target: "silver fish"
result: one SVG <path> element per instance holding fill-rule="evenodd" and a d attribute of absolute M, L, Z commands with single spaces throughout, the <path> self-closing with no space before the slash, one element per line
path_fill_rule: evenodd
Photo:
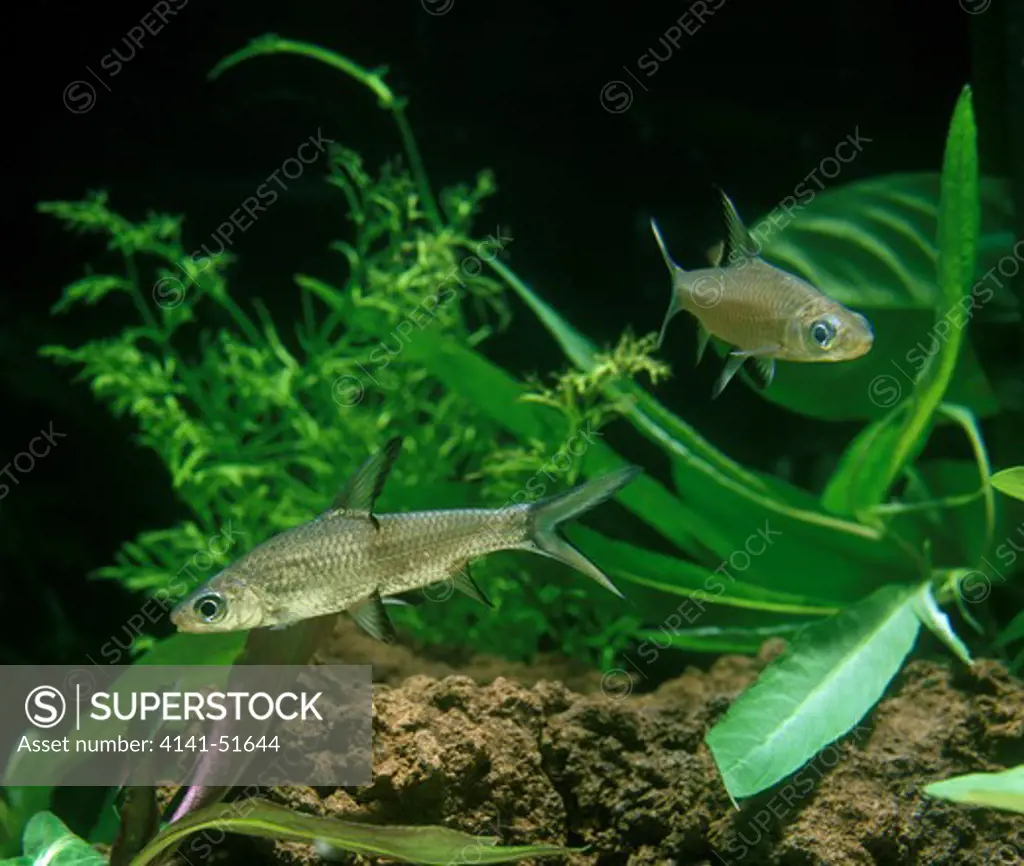
<path fill-rule="evenodd" d="M 374 514 L 374 505 L 401 447 L 402 437 L 394 437 L 356 471 L 331 508 L 316 519 L 268 539 L 188 595 L 172 610 L 171 619 L 180 632 L 221 632 L 283 626 L 324 614 L 345 611 L 366 631 L 384 640 L 394 635 L 384 605 L 395 596 L 452 579 L 456 588 L 484 603 L 491 604 L 470 575 L 469 561 L 499 550 L 528 550 L 566 563 L 622 597 L 609 579 L 592 563 L 557 533 L 558 526 L 611 498 L 640 472 L 631 465 L 541 501 L 495 509 L 437 510 L 413 513 Z"/>
<path fill-rule="evenodd" d="M 865 355 L 873 345 L 873 331 L 867 319 L 820 292 L 807 281 L 767 263 L 756 254 L 758 248 L 728 197 L 721 191 L 731 250 L 729 266 L 722 267 L 723 244 L 717 244 L 708 255 L 712 267 L 686 271 L 672 260 L 654 219 L 650 225 L 664 260 L 672 276 L 672 295 L 656 345 L 662 346 L 670 319 L 683 309 L 698 321 L 698 364 L 711 336 L 732 345 L 724 370 L 714 386 L 712 397 L 717 397 L 748 358 L 753 358 L 767 388 L 773 378 L 777 360 L 818 363 L 850 361 Z"/>

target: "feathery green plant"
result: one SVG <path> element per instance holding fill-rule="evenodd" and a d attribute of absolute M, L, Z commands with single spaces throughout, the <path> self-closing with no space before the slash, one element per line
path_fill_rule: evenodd
<path fill-rule="evenodd" d="M 195 516 L 176 527 L 146 531 L 96 574 L 135 590 L 175 599 L 258 542 L 322 512 L 351 470 L 388 435 L 407 433 L 410 440 L 382 497 L 382 507 L 400 509 L 500 505 L 567 440 L 584 427 L 595 432 L 616 413 L 596 387 L 576 375 L 563 400 L 518 388 L 506 397 L 545 401 L 551 409 L 527 438 L 512 437 L 474 401 L 423 369 L 411 348 L 425 336 L 471 350 L 510 320 L 504 285 L 466 265 L 467 250 L 481 246 L 470 234 L 474 216 L 495 185 L 486 171 L 473 184 L 443 191 L 443 223 L 434 224 L 413 176 L 391 163 L 374 179 L 351 150 L 332 148 L 328 180 L 347 200 L 354 238 L 332 245 L 344 256 L 342 285 L 299 274 L 301 317 L 292 334 L 274 323 L 259 299 L 239 299 L 228 286 L 229 256 L 198 259 L 188 255 L 180 219 L 155 213 L 135 224 L 114 212 L 101 192 L 79 202 L 50 202 L 38 206 L 75 230 L 101 234 L 124 274 L 93 274 L 67 287 L 54 313 L 125 296 L 138 319 L 116 336 L 76 347 L 48 346 L 41 351 L 61 363 L 77 365 L 97 396 L 137 421 L 139 444 L 156 451 L 168 468 L 170 486 Z M 397 615 L 414 636 L 428 642 L 465 643 L 525 660 L 545 637 L 576 628 L 580 640 L 565 639 L 570 651 L 596 662 L 595 647 L 607 648 L 606 626 L 618 635 L 620 614 L 610 602 L 545 563 L 501 558 L 477 568 L 498 611 L 495 616 L 462 596 Z M 665 372 L 637 343 L 625 343 L 607 359 L 601 378 Z M 572 453 L 556 479 L 561 487 L 575 481 L 579 457 Z M 483 248 L 494 254 L 514 240 L 492 236 Z"/>

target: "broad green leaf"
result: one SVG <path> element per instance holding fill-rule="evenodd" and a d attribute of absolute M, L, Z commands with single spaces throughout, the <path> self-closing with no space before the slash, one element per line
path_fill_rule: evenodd
<path fill-rule="evenodd" d="M 107 866 L 107 861 L 101 854 L 86 842 L 71 832 L 56 815 L 48 811 L 38 813 L 31 818 L 25 829 L 23 839 L 23 859 L 34 866 Z"/>
<path fill-rule="evenodd" d="M 176 633 L 158 642 L 135 662 L 136 665 L 230 665 L 234 663 L 243 649 L 246 641 L 246 632 L 229 632 L 227 633 L 198 634 Z"/>
<path fill-rule="evenodd" d="M 992 539 L 984 494 L 980 491 L 977 466 L 967 460 L 919 460 L 907 474 L 907 483 L 898 501 L 882 504 L 871 511 L 872 515 L 914 549 L 922 550 L 929 546 L 932 566 L 954 568 L 969 562 L 979 562 L 987 553 Z"/>
<path fill-rule="evenodd" d="M 420 864 L 437 864 L 443 866 L 454 862 L 495 863 L 511 862 L 529 857 L 564 855 L 575 850 L 552 846 L 519 846 L 497 847 L 497 838 L 471 835 L 443 827 L 374 825 L 297 813 L 278 805 L 257 798 L 230 804 L 217 804 L 197 811 L 167 826 L 134 860 L 132 866 L 147 866 L 192 833 L 209 828 L 250 836 L 285 841 L 304 842 L 364 855 Z"/>
<path fill-rule="evenodd" d="M 991 484 L 999 491 L 1014 498 L 1024 501 L 1024 467 L 1014 467 L 997 472 L 991 476 Z"/>
<path fill-rule="evenodd" d="M 913 607 L 918 588 L 886 587 L 831 619 L 810 625 L 796 637 L 785 654 L 767 667 L 756 682 L 733 703 L 725 717 L 707 733 L 706 739 L 731 797 L 748 797 L 763 791 L 800 768 L 823 748 L 848 732 L 876 703 L 910 651 L 920 628 Z"/>
<path fill-rule="evenodd" d="M 749 226 L 763 242 L 762 255 L 777 266 L 802 276 L 824 293 L 850 307 L 861 310 L 893 309 L 897 310 L 932 309 L 944 301 L 935 277 L 940 249 L 935 245 L 940 219 L 941 176 L 935 172 L 884 175 L 830 187 L 792 209 L 792 215 L 775 210 L 776 223 L 768 222 L 769 214 Z M 981 212 L 977 267 L 971 272 L 974 278 L 982 278 L 998 260 L 1012 250 L 1014 241 L 1013 206 L 1008 179 L 984 176 L 978 180 Z M 1016 319 L 1019 315 L 1017 302 L 1008 288 L 992 282 L 993 296 L 985 311 L 997 319 Z"/>
<path fill-rule="evenodd" d="M 765 399 L 801 414 L 833 420 L 875 418 L 884 412 L 884 396 L 898 386 L 906 391 L 924 356 L 941 341 L 931 339 L 935 308 L 940 308 L 951 328 L 961 329 L 965 318 L 943 300 L 936 278 L 940 175 L 935 173 L 893 174 L 833 186 L 795 204 L 787 202 L 751 225 L 763 243 L 763 256 L 773 264 L 804 277 L 830 297 L 866 314 L 875 329 L 875 343 L 870 353 L 857 361 L 838 364 L 779 364 L 771 387 L 762 393 Z M 981 228 L 975 277 L 982 282 L 975 320 L 1019 320 L 1019 304 L 1005 285 L 986 276 L 994 265 L 1013 248 L 1012 200 L 1006 178 L 981 178 Z M 946 394 L 949 400 L 966 405 L 981 418 L 997 413 L 999 403 L 980 366 L 970 341 L 966 340 Z"/>
<path fill-rule="evenodd" d="M 1024 609 L 1018 613 L 1002 631 L 995 642 L 999 646 L 1005 646 L 1011 643 L 1024 638 Z"/>
<path fill-rule="evenodd" d="M 858 515 L 863 522 L 880 527 L 900 538 L 910 549 L 921 550 L 930 545 L 932 564 L 956 567 L 966 562 L 977 562 L 987 555 L 995 533 L 997 516 L 993 491 L 989 482 L 990 468 L 987 452 L 976 418 L 964 407 L 943 403 L 938 410 L 936 424 L 955 424 L 965 433 L 973 453 L 974 463 L 964 460 L 920 460 L 904 471 L 908 481 L 898 501 L 882 503 Z"/>
<path fill-rule="evenodd" d="M 856 360 L 832 364 L 778 362 L 771 387 L 762 390 L 745 371 L 741 376 L 764 399 L 801 415 L 833 421 L 876 419 L 883 417 L 892 405 L 910 392 L 929 357 L 944 344 L 944 335 L 933 335 L 937 313 L 922 309 L 904 310 L 880 309 L 868 315 L 876 337 L 869 353 Z M 971 327 L 963 326 L 964 341 L 944 398 L 962 404 L 984 419 L 994 415 L 1002 408 L 996 389 L 984 372 L 968 334 Z M 963 317 L 944 308 L 940 315 L 950 323 L 937 326 L 950 333 L 963 325 Z M 716 345 L 717 358 L 709 363 L 724 364 L 724 349 Z M 670 353 L 669 358 L 676 364 L 689 362 Z"/>
<path fill-rule="evenodd" d="M 923 567 L 881 531 L 858 523 L 837 520 L 834 525 L 822 509 L 768 508 L 748 497 L 720 492 L 715 496 L 709 495 L 709 486 L 692 464 L 673 460 L 673 475 L 681 501 L 714 523 L 727 536 L 726 545 L 713 548 L 717 559 L 712 568 L 724 567 L 729 574 L 752 584 L 830 601 L 835 606 L 856 602 L 884 584 L 919 579 Z M 776 536 L 773 545 L 761 555 L 751 556 L 760 551 L 759 530 Z M 823 581 L 819 570 L 807 567 L 810 561 L 827 570 L 828 579 Z"/>
<path fill-rule="evenodd" d="M 915 597 L 915 612 L 922 623 L 926 626 L 962 661 L 969 666 L 973 664 L 968 648 L 955 633 L 947 616 L 939 607 L 935 599 L 930 584 L 925 584 Z"/>
<path fill-rule="evenodd" d="M 767 640 L 776 636 L 790 641 L 807 626 L 807 621 L 755 627 L 730 627 L 716 626 L 681 629 L 671 632 L 663 630 L 643 630 L 638 633 L 638 638 L 655 642 L 658 647 L 668 646 L 672 648 L 694 652 L 755 654 Z"/>
<path fill-rule="evenodd" d="M 4 786 L 0 800 L 0 857 L 16 854 L 22 849 L 22 837 L 25 827 L 32 816 L 49 808 L 54 788 L 45 786 Z"/>
<path fill-rule="evenodd" d="M 460 394 L 488 411 L 494 419 L 526 440 L 537 439 L 548 441 L 556 438 L 566 425 L 561 417 L 550 411 L 544 412 L 538 407 L 520 400 L 526 392 L 525 386 L 494 365 L 481 355 L 437 333 L 423 331 L 405 349 L 414 357 L 424 360 L 431 358 L 430 372 L 436 375 L 447 373 L 446 381 L 450 381 Z"/>
<path fill-rule="evenodd" d="M 639 548 L 626 542 L 610 540 L 580 524 L 565 528 L 565 535 L 597 562 L 610 576 L 669 593 L 729 606 L 784 613 L 828 615 L 835 612 L 835 607 L 813 597 L 798 596 L 729 578 L 688 561 Z"/>
<path fill-rule="evenodd" d="M 904 468 L 918 456 L 928 439 L 934 414 L 943 399 L 957 362 L 963 331 L 953 326 L 936 350 L 923 365 L 908 396 L 886 415 L 863 430 L 846 451 L 823 497 L 829 509 L 839 514 L 855 514 L 880 504 Z M 947 141 L 942 177 L 938 229 L 938 282 L 941 292 L 936 309 L 936 327 L 943 323 L 949 310 L 959 306 L 970 293 L 975 264 L 979 219 L 976 132 L 972 110 L 970 88 L 965 88 L 955 109 Z"/>
<path fill-rule="evenodd" d="M 1024 814 L 1024 765 L 1000 772 L 968 774 L 929 784 L 922 790 L 927 796 L 944 799 L 965 805 L 987 807 Z"/>

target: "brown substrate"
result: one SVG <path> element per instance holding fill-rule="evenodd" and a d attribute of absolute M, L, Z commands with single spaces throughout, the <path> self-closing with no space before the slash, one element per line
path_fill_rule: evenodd
<path fill-rule="evenodd" d="M 600 691 L 600 676 L 550 658 L 532 667 L 475 658 L 460 668 L 367 640 L 347 629 L 324 658 L 375 665 L 375 781 L 370 787 L 342 789 L 287 788 L 268 791 L 268 797 L 308 812 L 402 824 L 442 824 L 519 844 L 542 842 L 588 848 L 561 862 L 613 864 L 1004 864 L 1024 862 L 1024 818 L 990 810 L 964 808 L 922 797 L 923 784 L 961 773 L 998 770 L 1024 762 L 1024 687 L 996 663 L 979 661 L 973 669 L 914 661 L 894 680 L 884 700 L 853 734 L 824 751 L 806 768 L 737 811 L 730 802 L 702 737 L 764 665 L 764 659 L 721 657 L 707 672 L 691 669 L 649 694 L 624 695 L 619 682 L 612 697 Z M 309 862 L 311 850 L 298 846 L 235 839 L 227 843 L 233 855 L 264 862 Z"/>

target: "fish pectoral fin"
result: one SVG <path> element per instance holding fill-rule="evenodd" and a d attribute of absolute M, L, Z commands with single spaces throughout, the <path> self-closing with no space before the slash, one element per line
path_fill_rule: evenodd
<path fill-rule="evenodd" d="M 383 600 L 384 605 L 388 605 L 410 607 L 414 607 L 420 605 L 426 600 L 420 595 L 411 593 L 406 594 L 384 597 Z"/>
<path fill-rule="evenodd" d="M 748 355 L 735 352 L 731 352 L 727 357 L 725 366 L 721 374 L 715 384 L 712 391 L 712 399 L 717 398 L 721 393 L 729 382 L 736 374 L 742 366 Z"/>
<path fill-rule="evenodd" d="M 750 357 L 760 359 L 772 359 L 781 351 L 781 347 L 777 345 L 769 345 L 750 350 L 733 350 L 731 354 L 744 359 Z"/>
<path fill-rule="evenodd" d="M 363 462 L 353 474 L 342 491 L 336 496 L 331 510 L 344 510 L 351 516 L 368 518 L 377 530 L 379 523 L 373 513 L 376 500 L 379 496 L 386 480 L 401 448 L 403 437 L 397 436 L 389 440 L 384 447 Z"/>
<path fill-rule="evenodd" d="M 373 637 L 387 643 L 395 642 L 397 636 L 386 610 L 384 602 L 377 589 L 370 597 L 348 609 L 348 613 L 358 626 Z"/>
<path fill-rule="evenodd" d="M 774 357 L 755 357 L 755 365 L 762 380 L 762 387 L 766 389 L 771 383 L 774 377 L 776 361 Z"/>
<path fill-rule="evenodd" d="M 460 571 L 456 572 L 453 576 L 454 587 L 468 596 L 482 603 L 492 609 L 494 608 L 494 604 L 489 600 L 472 577 L 468 562 Z"/>

